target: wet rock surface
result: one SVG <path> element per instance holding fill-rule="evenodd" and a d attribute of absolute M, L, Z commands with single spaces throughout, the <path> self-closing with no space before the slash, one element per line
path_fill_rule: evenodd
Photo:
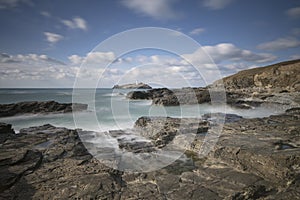
<path fill-rule="evenodd" d="M 110 168 L 91 156 L 79 138 L 77 130 L 71 130 L 50 125 L 21 129 L 19 134 L 14 134 L 10 125 L 0 123 L 1 136 L 7 134 L 6 140 L 1 140 L 0 149 L 0 199 L 159 199 L 299 199 L 300 193 L 300 108 L 293 108 L 283 114 L 264 118 L 245 119 L 238 116 L 228 115 L 221 135 L 213 150 L 206 157 L 199 157 L 199 151 L 215 116 L 220 114 L 213 114 L 202 119 L 152 118 L 143 117 L 137 120 L 134 131 L 140 129 L 149 130 L 148 134 L 140 132 L 148 141 L 119 137 L 126 135 L 126 131 L 109 131 L 112 137 L 118 137 L 119 147 L 125 151 L 131 151 L 137 154 L 146 152 L 150 149 L 155 150 L 176 144 L 184 146 L 187 150 L 183 158 L 176 161 L 167 167 L 148 173 L 139 173 L 121 172 Z M 190 143 L 182 144 L 181 136 L 192 135 L 193 139 Z M 94 139 L 90 132 L 82 135 L 90 139 Z M 158 140 L 166 140 L 164 146 L 157 145 Z"/>
<path fill-rule="evenodd" d="M 29 102 L 23 102 L 8 104 L 0 104 L 0 117 L 7 117 L 16 115 L 27 114 L 35 114 L 42 113 L 40 114 L 53 113 L 66 113 L 74 111 L 83 111 L 87 110 L 88 105 L 84 104 L 76 103 L 60 103 L 53 101 L 37 102 L 39 101 L 31 101 Z"/>

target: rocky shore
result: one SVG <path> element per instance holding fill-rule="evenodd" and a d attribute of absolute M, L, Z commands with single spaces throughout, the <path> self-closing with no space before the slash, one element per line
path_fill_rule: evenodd
<path fill-rule="evenodd" d="M 251 109 L 266 104 L 272 104 L 275 106 L 285 106 L 285 109 L 291 108 L 300 105 L 300 60 L 295 60 L 253 69 L 245 70 L 233 75 L 217 81 L 211 85 L 201 88 L 189 88 L 173 89 L 161 88 L 144 91 L 132 91 L 127 94 L 127 99 L 145 99 L 152 100 L 152 104 L 167 106 L 173 106 L 189 104 L 211 103 L 211 97 L 213 97 L 215 101 L 222 101 L 231 106 L 246 109 Z"/>
<path fill-rule="evenodd" d="M 60 103 L 53 101 L 40 102 L 36 101 L 30 101 L 28 102 L 23 102 L 8 104 L 0 104 L 0 117 L 7 117 L 16 115 L 29 114 L 36 114 L 41 113 L 39 114 L 56 113 L 66 113 L 74 111 L 83 111 L 87 110 L 88 105 L 86 104 L 74 103 L 75 104 L 69 103 Z"/>
<path fill-rule="evenodd" d="M 0 199 L 7 199 L 124 199 L 299 199 L 300 193 L 300 127 L 299 123 L 300 115 L 300 108 L 287 110 L 284 114 L 263 118 L 247 119 L 234 115 L 227 115 L 223 131 L 213 151 L 205 157 L 199 158 L 198 153 L 208 129 L 212 124 L 214 115 L 206 115 L 202 119 L 152 118 L 142 117 L 137 121 L 133 130 L 137 131 L 141 128 L 148 131 L 140 134 L 152 140 L 149 144 L 137 142 L 130 143 L 119 140 L 119 147 L 127 151 L 133 151 L 137 154 L 146 149 L 153 151 L 160 149 L 172 142 L 186 149 L 185 160 L 179 160 L 164 168 L 150 173 L 133 173 L 117 171 L 106 166 L 89 154 L 78 135 L 78 130 L 71 130 L 50 125 L 21 129 L 19 134 L 14 134 L 11 125 L 0 123 L 1 138 L 0 151 Z M 185 144 L 181 137 L 193 131 L 195 139 L 192 143 Z M 117 136 L 119 131 L 115 131 L 110 134 Z M 179 123 L 185 125 L 179 127 Z"/>

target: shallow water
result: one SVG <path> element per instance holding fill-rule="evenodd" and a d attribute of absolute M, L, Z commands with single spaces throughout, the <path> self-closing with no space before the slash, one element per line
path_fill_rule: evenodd
<path fill-rule="evenodd" d="M 284 112 L 281 110 L 277 110 L 277 108 L 263 108 L 265 107 L 247 110 L 234 108 L 227 106 L 225 109 L 221 106 L 213 106 L 208 104 L 175 106 L 166 107 L 154 105 L 151 105 L 151 101 L 147 100 L 129 100 L 125 97 L 128 90 L 97 89 L 96 91 L 87 89 L 83 89 L 73 97 L 79 103 L 87 103 L 89 106 L 87 112 L 80 112 L 75 114 L 76 120 L 75 124 L 73 114 L 44 114 L 26 115 L 3 118 L 0 119 L 0 121 L 12 124 L 16 131 L 20 130 L 21 128 L 51 123 L 52 125 L 70 128 L 80 128 L 84 130 L 103 131 L 118 129 L 124 129 L 131 128 L 136 120 L 142 116 L 196 117 L 200 119 L 202 114 L 213 112 L 226 112 L 240 115 L 247 118 L 258 117 L 265 117 L 274 114 Z M 63 103 L 72 103 L 72 89 L 0 89 L 0 103 L 13 103 L 23 101 L 43 101 L 54 100 Z M 91 99 L 86 97 L 92 94 L 93 98 Z"/>

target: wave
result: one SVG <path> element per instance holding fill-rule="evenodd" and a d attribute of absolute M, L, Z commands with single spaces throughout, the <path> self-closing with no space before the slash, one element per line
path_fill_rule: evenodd
<path fill-rule="evenodd" d="M 101 96 L 112 97 L 125 96 L 126 94 L 119 92 L 117 93 L 110 93 L 104 94 Z"/>

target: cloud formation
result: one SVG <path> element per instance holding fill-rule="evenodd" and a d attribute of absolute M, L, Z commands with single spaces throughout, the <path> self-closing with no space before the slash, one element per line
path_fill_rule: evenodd
<path fill-rule="evenodd" d="M 33 5 L 33 2 L 30 0 L 1 0 L 0 3 L 0 10 L 3 9 L 12 9 L 17 7 L 21 5 L 22 4 Z"/>
<path fill-rule="evenodd" d="M 183 57 L 194 63 L 201 64 L 208 64 L 213 62 L 217 64 L 219 64 L 225 61 L 243 61 L 261 63 L 266 62 L 270 62 L 276 60 L 275 56 L 271 54 L 261 53 L 255 53 L 248 50 L 241 49 L 230 43 L 223 43 L 213 46 L 204 46 L 193 53 L 191 54 L 187 54 L 183 55 Z"/>
<path fill-rule="evenodd" d="M 45 17 L 49 18 L 52 17 L 51 13 L 50 13 L 46 11 L 41 11 L 40 14 Z"/>
<path fill-rule="evenodd" d="M 176 13 L 172 6 L 172 4 L 176 1 L 174 0 L 154 0 L 148 1 L 134 0 L 123 0 L 122 3 L 123 5 L 139 14 L 140 14 L 151 17 L 158 20 L 163 20 L 174 19 L 178 17 L 178 13 Z"/>
<path fill-rule="evenodd" d="M 188 33 L 191 35 L 198 35 L 204 32 L 206 30 L 203 28 L 195 28 L 197 29 L 194 29 Z"/>
<path fill-rule="evenodd" d="M 0 54 L 0 81 L 6 85 L 2 84 L 2 87 L 19 84 L 19 87 L 23 87 L 24 83 L 31 84 L 31 87 L 35 87 L 38 82 L 42 84 L 55 82 L 56 87 L 72 87 L 76 78 L 81 81 L 81 87 L 93 87 L 100 81 L 100 87 L 110 87 L 116 84 L 134 82 L 137 80 L 163 86 L 173 87 L 194 86 L 203 86 L 210 83 L 223 76 L 232 74 L 240 70 L 254 67 L 261 63 L 274 61 L 277 58 L 271 54 L 256 53 L 248 50 L 241 49 L 230 43 L 223 43 L 212 46 L 204 46 L 192 53 L 178 56 L 170 55 L 161 55 L 157 54 L 151 55 L 134 54 L 117 58 L 114 52 L 93 52 L 89 53 L 84 56 L 76 55 L 70 55 L 68 64 L 44 55 L 33 54 L 19 55 Z M 47 86 L 38 84 L 38 86 Z M 106 64 L 110 64 L 108 68 Z"/>
<path fill-rule="evenodd" d="M 62 35 L 54 33 L 48 32 L 44 32 L 45 37 L 46 35 L 46 39 L 50 44 L 54 44 L 56 43 L 64 38 Z"/>
<path fill-rule="evenodd" d="M 65 20 L 61 20 L 61 24 L 62 23 L 66 26 L 71 29 L 80 29 L 86 31 L 88 30 L 87 22 L 82 18 L 80 17 L 74 17 L 73 19 L 69 20 L 63 19 Z"/>
<path fill-rule="evenodd" d="M 208 8 L 212 10 L 219 10 L 224 8 L 233 2 L 235 0 L 203 0 L 203 5 Z"/>
<path fill-rule="evenodd" d="M 292 18 L 300 18 L 300 7 L 293 7 L 295 8 L 290 8 L 290 9 L 286 11 L 286 14 Z"/>
<path fill-rule="evenodd" d="M 57 60 L 46 55 L 31 54 L 17 55 L 1 54 L 0 59 L 0 80 L 2 84 L 2 87 L 66 87 L 71 87 L 74 81 L 74 79 L 78 70 L 76 67 L 70 67 L 61 61 Z"/>
<path fill-rule="evenodd" d="M 291 48 L 295 48 L 300 46 L 300 40 L 294 37 L 282 37 L 284 38 L 279 38 L 275 40 L 263 43 L 258 45 L 257 48 L 259 49 L 271 51 L 282 50 Z"/>
<path fill-rule="evenodd" d="M 104 68 L 106 63 L 111 63 L 115 61 L 116 57 L 114 53 L 112 52 L 91 52 L 86 55 L 87 56 L 72 55 L 68 57 L 72 65 L 79 65 L 83 63 L 84 61 L 84 65 L 94 66 Z"/>

